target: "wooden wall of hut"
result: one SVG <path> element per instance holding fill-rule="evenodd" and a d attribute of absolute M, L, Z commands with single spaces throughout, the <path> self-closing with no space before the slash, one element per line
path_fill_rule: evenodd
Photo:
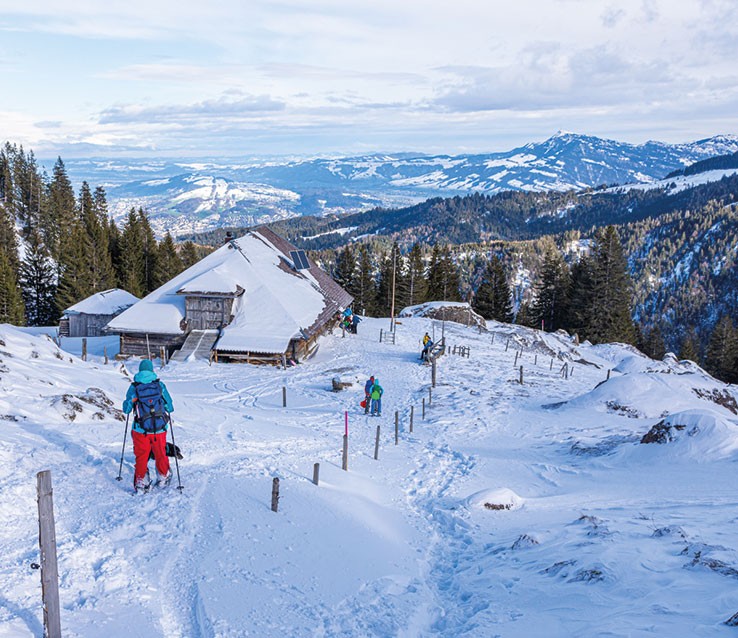
<path fill-rule="evenodd" d="M 192 296 L 187 296 L 185 300 L 185 313 L 187 324 L 189 329 L 199 330 L 216 329 L 228 325 L 230 322 L 232 312 L 233 298 L 220 296 L 216 297 Z"/>
<path fill-rule="evenodd" d="M 171 354 L 177 349 L 181 348 L 187 335 L 173 335 L 130 333 L 124 333 L 120 335 L 120 354 L 126 356 L 137 356 L 149 358 L 156 358 L 160 356 L 160 350 L 162 346 L 166 348 L 167 354 Z"/>
<path fill-rule="evenodd" d="M 104 336 L 103 328 L 113 319 L 115 315 L 111 314 L 84 314 L 69 315 L 69 337 L 93 337 Z"/>

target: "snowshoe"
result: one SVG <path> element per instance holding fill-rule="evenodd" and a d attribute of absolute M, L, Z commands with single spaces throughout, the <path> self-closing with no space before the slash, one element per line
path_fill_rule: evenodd
<path fill-rule="evenodd" d="M 156 482 L 156 487 L 166 487 L 170 484 L 173 472 L 169 471 L 166 476 L 159 476 Z"/>

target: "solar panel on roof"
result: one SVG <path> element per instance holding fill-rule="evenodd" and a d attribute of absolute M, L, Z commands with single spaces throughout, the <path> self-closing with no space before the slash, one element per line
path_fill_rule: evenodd
<path fill-rule="evenodd" d="M 294 266 L 297 270 L 307 269 L 311 268 L 304 250 L 298 250 L 296 251 L 290 251 L 290 253 Z"/>

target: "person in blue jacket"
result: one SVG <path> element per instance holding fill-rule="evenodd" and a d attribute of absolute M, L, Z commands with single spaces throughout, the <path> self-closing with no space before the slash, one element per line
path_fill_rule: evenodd
<path fill-rule="evenodd" d="M 144 359 L 139 363 L 139 370 L 128 390 L 123 405 L 123 412 L 127 414 L 134 413 L 134 419 L 131 432 L 135 458 L 134 491 L 147 491 L 152 483 L 149 478 L 148 463 L 151 452 L 153 454 L 158 475 L 158 483 L 168 484 L 171 478 L 170 464 L 166 452 L 166 440 L 169 421 L 169 413 L 174 412 L 172 399 L 164 383 L 159 380 L 153 369 L 152 360 Z"/>
<path fill-rule="evenodd" d="M 371 391 L 374 384 L 374 376 L 371 376 L 365 384 L 365 414 L 369 414 L 371 406 Z"/>

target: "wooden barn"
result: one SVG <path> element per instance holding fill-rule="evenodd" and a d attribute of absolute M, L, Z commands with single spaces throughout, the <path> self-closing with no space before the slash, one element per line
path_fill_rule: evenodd
<path fill-rule="evenodd" d="M 121 355 L 156 357 L 162 352 L 174 360 L 186 360 L 193 357 L 232 361 L 279 363 L 284 359 L 298 361 L 311 355 L 317 347 L 318 337 L 337 323 L 340 312 L 352 303 L 352 297 L 301 251 L 266 227 L 260 227 L 237 239 L 233 239 L 153 292 L 110 322 L 105 331 L 121 335 Z"/>
<path fill-rule="evenodd" d="M 123 289 L 112 289 L 96 293 L 72 306 L 64 311 L 60 320 L 59 335 L 63 337 L 97 337 L 106 334 L 102 331 L 112 319 L 140 300 Z"/>

